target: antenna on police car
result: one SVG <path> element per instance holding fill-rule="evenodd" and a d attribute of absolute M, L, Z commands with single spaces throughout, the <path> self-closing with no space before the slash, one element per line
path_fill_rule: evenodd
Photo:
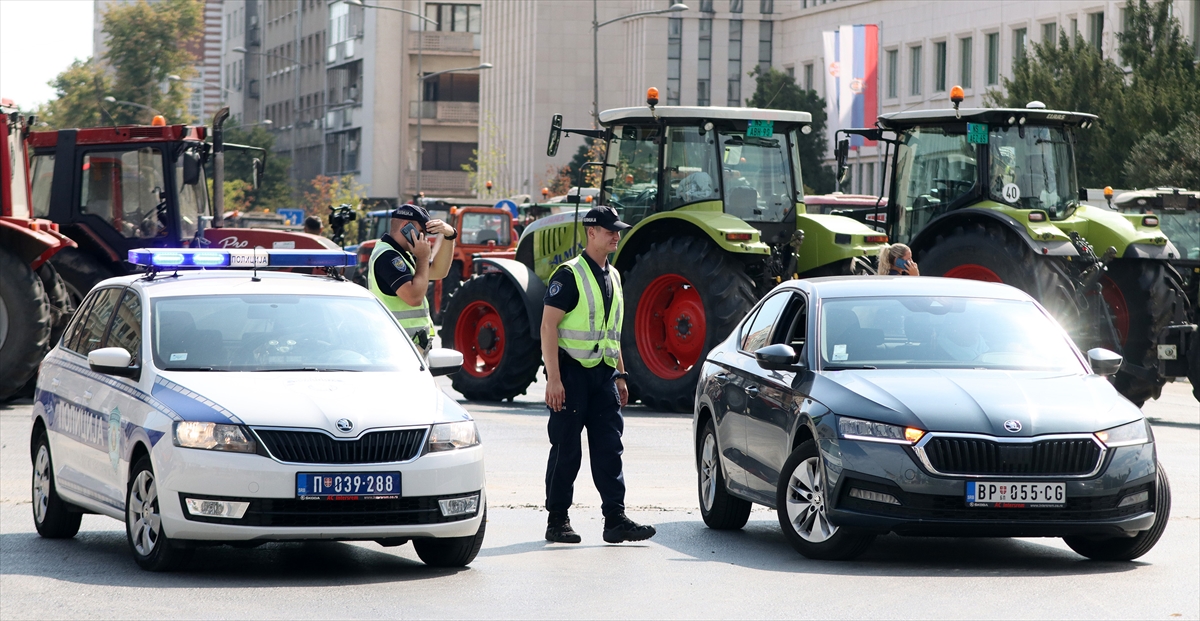
<path fill-rule="evenodd" d="M 255 246 L 253 250 L 253 265 L 252 282 L 261 282 L 261 279 L 257 276 L 258 260 L 258 253 L 259 247 Z"/>

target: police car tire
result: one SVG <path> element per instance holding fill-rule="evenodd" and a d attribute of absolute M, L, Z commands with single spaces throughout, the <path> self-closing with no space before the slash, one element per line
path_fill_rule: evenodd
<path fill-rule="evenodd" d="M 0 248 L 0 312 L 4 313 L 6 328 L 5 333 L 0 335 L 0 403 L 16 395 L 36 373 L 39 364 L 49 347 L 52 328 L 52 319 L 49 305 L 42 282 L 36 273 L 13 253 Z"/>
<path fill-rule="evenodd" d="M 161 510 L 162 497 L 156 493 L 153 505 L 159 516 L 157 541 L 148 555 L 137 552 L 133 542 L 130 505 L 134 487 L 142 473 L 148 472 L 153 481 L 154 473 L 149 457 L 141 456 L 131 469 L 127 485 L 126 496 L 125 520 L 127 539 L 131 553 L 139 566 L 144 570 L 157 572 L 170 571 L 178 568 L 189 560 L 194 552 L 194 548 L 175 542 L 168 537 L 162 527 Z"/>
<path fill-rule="evenodd" d="M 1125 342 L 1120 351 L 1125 360 L 1144 368 L 1157 371 L 1158 361 L 1154 338 L 1158 331 L 1170 322 L 1174 314 L 1171 291 L 1176 290 L 1182 295 L 1182 286 L 1175 271 L 1163 261 L 1138 259 L 1116 259 L 1108 265 L 1108 275 L 1120 290 L 1128 306 L 1129 329 Z M 1111 377 L 1114 387 L 1129 400 L 1140 407 L 1149 399 L 1157 399 L 1167 378 L 1158 375 L 1153 379 L 1143 379 L 1123 370 Z"/>
<path fill-rule="evenodd" d="M 443 347 L 456 348 L 456 325 L 460 314 L 469 303 L 478 300 L 487 302 L 498 312 L 506 335 L 505 348 L 501 361 L 491 374 L 485 377 L 472 376 L 463 370 L 450 375 L 453 388 L 470 400 L 489 401 L 501 401 L 523 394 L 536 379 L 537 370 L 541 365 L 540 342 L 530 336 L 530 322 L 522 294 L 502 274 L 487 274 L 465 281 L 450 301 L 445 313 L 441 331 Z"/>
<path fill-rule="evenodd" d="M 738 322 L 742 320 L 757 301 L 754 284 L 741 263 L 706 239 L 689 236 L 671 238 L 652 244 L 648 250 L 637 257 L 637 262 L 623 277 L 625 312 L 622 330 L 622 354 L 629 375 L 628 382 L 631 398 L 637 397 L 648 408 L 687 413 L 693 411 L 695 391 L 704 359 L 712 348 L 729 335 Z M 665 274 L 680 274 L 696 287 L 704 307 L 707 330 L 704 348 L 697 362 L 683 377 L 672 380 L 664 379 L 655 374 L 642 359 L 636 341 L 637 305 L 645 290 L 655 279 Z"/>
<path fill-rule="evenodd" d="M 1155 522 L 1151 528 L 1140 532 L 1135 537 L 1116 537 L 1094 538 L 1082 536 L 1064 537 L 1064 542 L 1073 550 L 1079 554 L 1093 560 L 1104 561 L 1131 561 L 1144 555 L 1151 550 L 1161 537 L 1169 521 L 1171 506 L 1171 498 L 1169 482 L 1161 464 L 1158 462 L 1155 495 Z"/>
<path fill-rule="evenodd" d="M 481 548 L 486 533 L 487 513 L 485 505 L 479 528 L 475 534 L 470 536 L 450 538 L 435 538 L 413 539 L 413 546 L 419 558 L 427 565 L 434 567 L 464 567 L 470 564 L 476 557 Z"/>
<path fill-rule="evenodd" d="M 51 257 L 50 261 L 65 283 L 68 292 L 76 307 L 95 285 L 104 280 L 115 276 L 114 272 L 77 248 L 65 248 Z"/>
<path fill-rule="evenodd" d="M 719 448 L 716 461 L 712 466 L 712 476 L 715 480 L 711 508 L 706 509 L 704 500 L 703 459 L 702 452 L 708 437 L 712 436 L 716 447 L 720 446 L 717 438 L 713 418 L 708 418 L 697 446 L 698 484 L 698 496 L 702 519 L 708 527 L 717 530 L 737 530 L 743 528 L 747 522 L 753 506 L 751 502 L 731 495 L 727 489 L 719 458 Z"/>
<path fill-rule="evenodd" d="M 33 471 L 31 488 L 35 528 L 41 537 L 51 539 L 59 539 L 72 538 L 78 533 L 83 515 L 81 511 L 75 510 L 58 495 L 53 469 L 53 464 L 47 432 L 39 429 L 33 452 Z M 43 450 L 46 457 L 44 477 L 46 477 L 46 508 L 41 520 L 38 519 L 38 506 L 40 502 L 37 490 L 39 463 Z"/>

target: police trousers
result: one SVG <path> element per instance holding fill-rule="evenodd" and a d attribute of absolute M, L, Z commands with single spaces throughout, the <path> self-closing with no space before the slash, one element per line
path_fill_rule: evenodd
<path fill-rule="evenodd" d="M 602 510 L 605 517 L 624 512 L 625 486 L 622 469 L 622 445 L 623 421 L 613 368 L 602 363 L 591 369 L 585 368 L 577 363 L 560 360 L 560 373 L 565 391 L 564 408 L 560 411 L 550 410 L 548 433 L 551 444 L 546 475 L 546 509 L 551 512 L 566 512 L 572 504 L 574 483 L 581 465 L 581 433 L 586 428 L 588 435 L 589 457 L 593 480 L 602 500 Z"/>

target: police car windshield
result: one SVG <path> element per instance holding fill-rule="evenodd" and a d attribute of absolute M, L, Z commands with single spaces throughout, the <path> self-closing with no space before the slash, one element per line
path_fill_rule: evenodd
<path fill-rule="evenodd" d="M 236 371 L 243 372 L 293 370 L 304 371 L 420 371 L 421 364 L 413 348 L 395 322 L 375 300 L 347 297 L 290 295 L 229 295 L 162 298 L 153 302 L 151 324 L 154 362 L 158 368 L 169 371 Z"/>

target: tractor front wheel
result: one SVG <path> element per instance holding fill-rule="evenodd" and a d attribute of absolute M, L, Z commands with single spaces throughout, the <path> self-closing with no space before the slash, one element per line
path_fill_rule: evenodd
<path fill-rule="evenodd" d="M 444 314 L 441 333 L 444 346 L 453 348 L 464 354 L 463 368 L 452 376 L 452 386 L 470 400 L 499 401 L 523 394 L 535 380 L 537 370 L 541 364 L 540 343 L 531 336 L 529 317 L 523 301 L 523 294 L 502 274 L 487 274 L 467 280 L 450 299 Z"/>
<path fill-rule="evenodd" d="M 710 349 L 727 336 L 757 300 L 753 282 L 737 259 L 707 241 L 692 237 L 681 237 L 655 243 L 641 256 L 625 278 L 624 293 L 626 305 L 622 331 L 622 352 L 629 376 L 629 391 L 649 407 L 682 412 L 692 410 L 696 384 L 703 359 Z"/>
<path fill-rule="evenodd" d="M 1138 259 L 1116 259 L 1109 264 L 1106 276 L 1102 280 L 1103 296 L 1109 307 L 1121 342 L 1120 352 L 1126 361 L 1149 371 L 1135 375 L 1123 367 L 1112 379 L 1114 386 L 1129 400 L 1140 407 L 1146 400 L 1158 398 L 1166 379 L 1158 375 L 1158 356 L 1154 341 L 1158 332 L 1170 322 L 1174 315 L 1172 290 L 1183 291 L 1174 272 L 1162 261 Z"/>

